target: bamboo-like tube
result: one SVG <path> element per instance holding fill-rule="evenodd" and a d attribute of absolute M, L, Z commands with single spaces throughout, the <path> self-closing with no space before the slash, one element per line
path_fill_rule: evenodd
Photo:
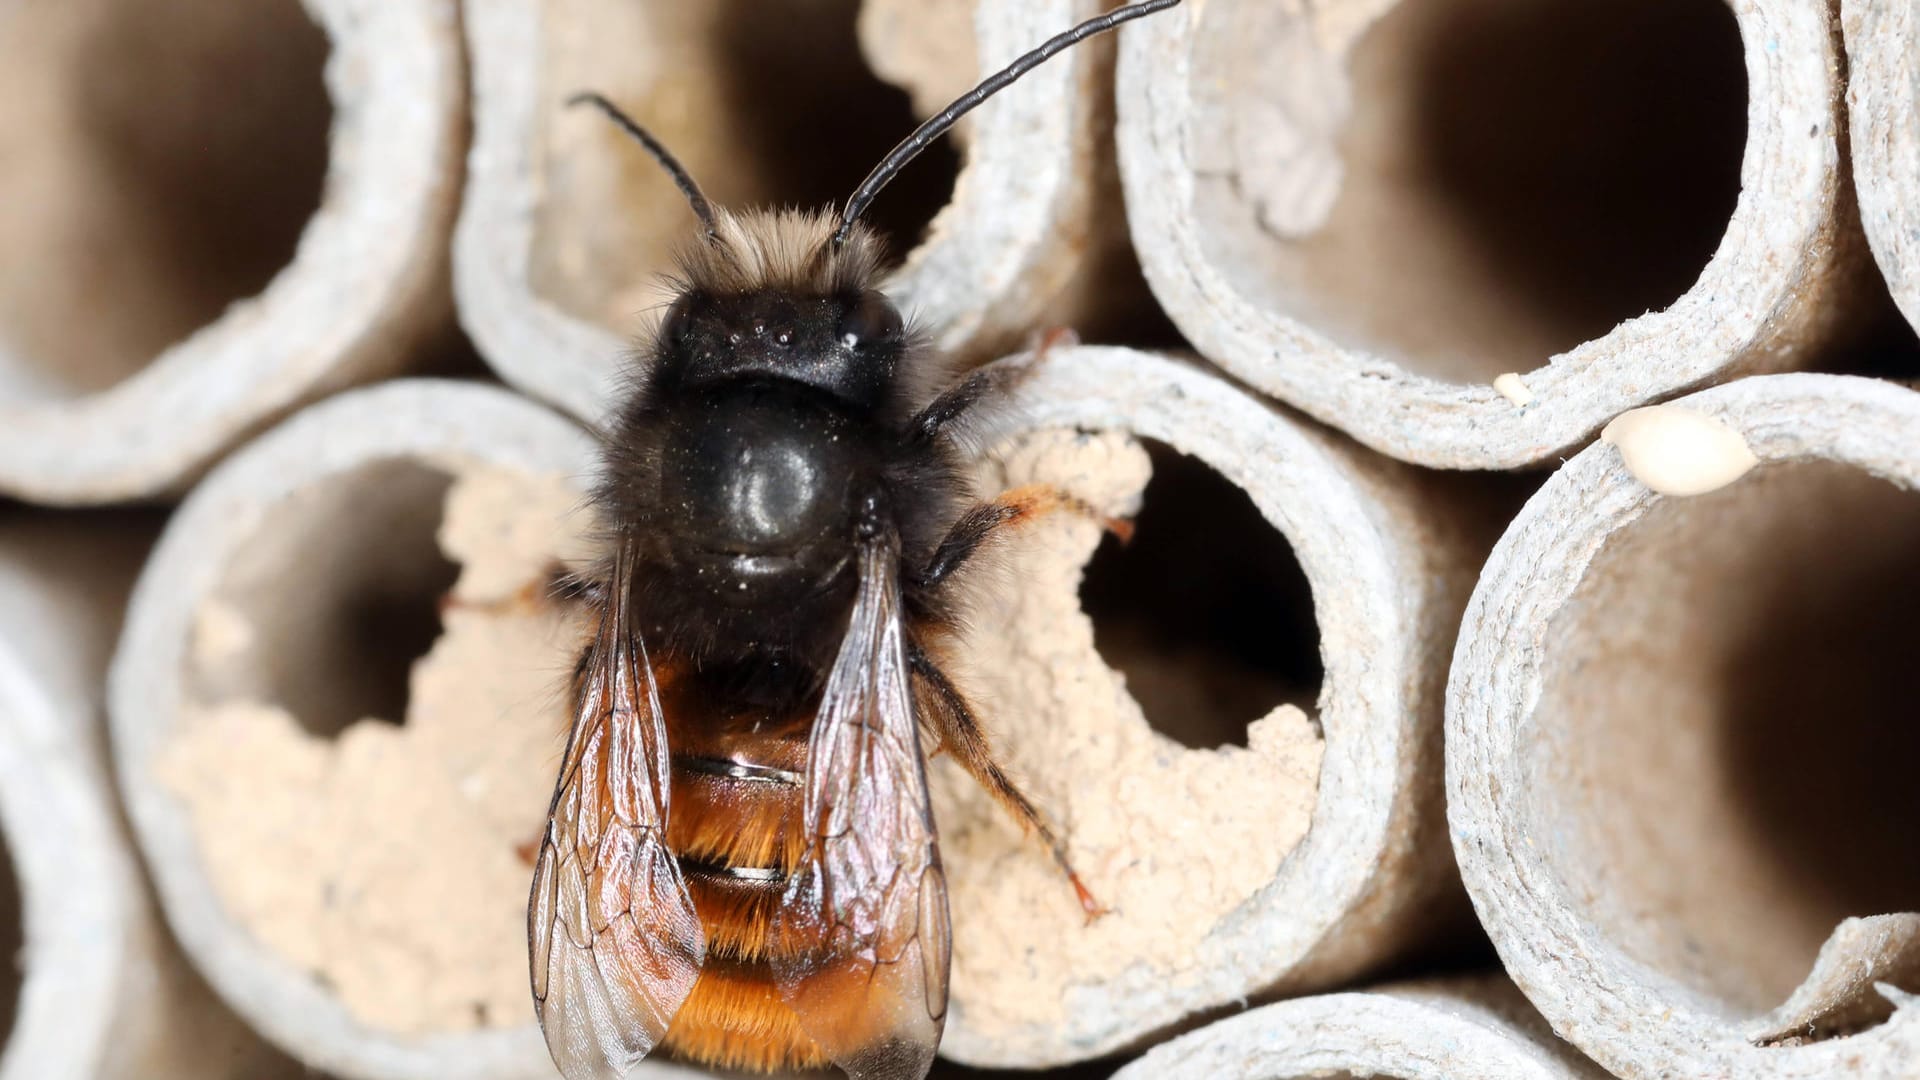
<path fill-rule="evenodd" d="M 657 166 L 600 116 L 562 109 L 570 93 L 596 88 L 624 106 L 682 157 L 712 198 L 725 205 L 838 204 L 915 120 L 866 74 L 854 42 L 854 0 L 814 0 L 791 11 L 735 2 L 698 8 L 658 2 L 467 0 L 466 13 L 475 84 L 475 140 L 469 188 L 455 243 L 456 289 L 463 321 L 489 363 L 510 383 L 592 422 L 602 419 L 642 311 L 663 301 L 656 279 L 693 227 L 684 201 Z M 964 162 L 948 200 L 916 247 L 911 223 L 894 222 L 896 248 L 913 248 L 886 287 L 947 352 L 982 358 L 1025 336 L 1043 315 L 1057 324 L 1073 320 L 1057 303 L 1100 240 L 1094 136 L 1105 114 L 1102 54 L 1091 45 L 1041 67 L 966 120 Z M 897 0 L 871 0 L 860 10 L 860 43 L 875 70 L 910 87 L 918 108 L 943 99 L 1099 6 L 1091 0 L 983 0 L 927 4 L 902 9 Z M 877 222 L 941 198 L 937 154 L 929 154 L 881 197 Z"/>
<path fill-rule="evenodd" d="M 1570 9 L 1463 0 L 1401 5 L 1379 0 L 1296 6 L 1225 0 L 1184 8 L 1184 17 L 1147 20 L 1122 31 L 1118 142 L 1131 228 L 1149 282 L 1172 319 L 1205 356 L 1257 387 L 1400 459 L 1447 468 L 1506 468 L 1540 462 L 1580 443 L 1618 412 L 1686 389 L 1757 370 L 1801 366 L 1852 319 L 1866 268 L 1841 168 L 1839 54 L 1828 8 L 1785 0 L 1637 2 Z"/>
<path fill-rule="evenodd" d="M 1157 1047 L 1115 1074 L 1114 1080 L 1275 1080 L 1342 1075 L 1412 1080 L 1598 1080 L 1606 1074 L 1559 1040 L 1506 979 L 1489 977 L 1406 984 L 1288 1000 L 1218 1022 Z"/>
<path fill-rule="evenodd" d="M 0 999 L 0 1080 L 273 1080 L 299 1071 L 262 1045 L 194 976 L 160 924 L 119 818 L 105 760 L 101 682 L 126 591 L 152 532 L 153 522 L 127 519 L 55 519 L 16 510 L 0 518 L 0 832 L 4 837 L 6 887 L 0 909 L 9 960 Z"/>
<path fill-rule="evenodd" d="M 123 784 L 177 932 L 214 985 L 302 1061 L 351 1077 L 521 1076 L 545 1061 L 526 1019 L 520 921 L 528 871 L 516 850 L 538 833 L 563 721 L 559 689 L 574 644 L 558 615 L 506 602 L 572 543 L 555 523 L 579 499 L 589 441 L 557 418 L 492 391 L 416 383 L 360 392 L 316 407 L 234 456 L 189 497 L 143 576 L 118 663 L 113 696 Z M 1325 669 L 1316 697 L 1219 697 L 1221 667 L 1198 632 L 1176 628 L 1172 645 L 1109 611 L 1090 622 L 1079 598 L 1083 568 L 1101 542 L 1099 526 L 1070 515 L 1041 522 L 1004 548 L 1015 589 L 983 589 L 954 673 L 973 692 L 1005 762 L 1060 827 L 1086 880 L 1114 912 L 1091 926 L 1044 853 L 950 763 L 936 763 L 933 784 L 957 926 L 952 1010 L 944 1047 L 971 1063 L 1079 1061 L 1138 1041 L 1192 1013 L 1265 990 L 1318 986 L 1378 964 L 1444 916 L 1452 875 L 1438 828 L 1438 707 L 1445 658 L 1468 579 L 1457 543 L 1422 517 L 1412 475 L 1278 412 L 1187 365 L 1117 349 L 1062 349 L 1032 379 L 1007 441 L 982 464 L 982 489 L 1047 480 L 1116 514 L 1132 512 L 1148 476 L 1139 438 L 1154 439 L 1216 471 L 1254 537 L 1209 524 L 1210 557 L 1223 562 L 1238 542 L 1292 546 Z M 357 654 L 334 638 L 344 611 L 386 612 L 382 624 L 408 622 L 383 594 L 410 593 L 424 611 L 450 572 L 442 558 L 463 563 L 443 634 L 413 672 L 410 695 L 370 690 Z M 1288 642 L 1305 610 L 1262 610 L 1244 632 L 1256 666 L 1316 643 Z M 1185 724 L 1158 734 L 1099 649 L 1111 649 L 1142 696 L 1186 705 Z M 1171 569 L 1165 564 L 1106 574 L 1108 594 L 1152 591 Z M 1151 491 L 1138 542 L 1146 550 L 1182 529 L 1155 525 Z M 542 479 L 529 489 L 488 478 L 502 469 Z M 359 717 L 407 715 L 399 730 Z M 484 823 L 466 799 L 484 793 Z"/>
<path fill-rule="evenodd" d="M 1862 223 L 1876 261 L 1894 299 L 1910 324 L 1920 330 L 1920 16 L 1912 4 L 1893 0 L 1844 0 L 1840 8 L 1847 53 L 1847 106 L 1853 174 Z"/>
<path fill-rule="evenodd" d="M 1514 522 L 1487 562 L 1464 622 L 1447 696 L 1448 813 L 1461 874 L 1510 975 L 1560 1033 L 1620 1077 L 1909 1077 L 1920 1073 L 1920 945 L 1920 869 L 1911 840 L 1917 812 L 1910 770 L 1920 746 L 1911 700 L 1912 612 L 1920 597 L 1920 395 L 1891 383 L 1837 376 L 1783 375 L 1748 379 L 1683 398 L 1673 407 L 1744 442 L 1758 465 L 1720 490 L 1688 498 L 1655 495 L 1637 477 L 1657 474 L 1641 446 L 1592 445 L 1556 472 Z M 1685 433 L 1654 458 L 1710 443 Z"/>
<path fill-rule="evenodd" d="M 44 4 L 0 3 L 0 87 L 11 104 L 0 126 L 0 231 L 10 255 L 0 277 L 0 492 L 51 503 L 99 503 L 177 491 L 240 438 L 305 400 L 397 369 L 411 341 L 447 322 L 446 255 L 464 136 L 464 83 L 455 0 L 307 0 L 232 4 L 209 0 L 159 5 L 113 0 Z"/>

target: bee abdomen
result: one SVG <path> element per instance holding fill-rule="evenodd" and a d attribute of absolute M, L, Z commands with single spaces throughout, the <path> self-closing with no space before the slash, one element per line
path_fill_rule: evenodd
<path fill-rule="evenodd" d="M 708 933 L 708 953 L 736 960 L 765 960 L 773 915 L 786 889 L 786 871 L 800 845 L 804 777 L 799 773 L 738 758 L 676 755 L 673 762 L 673 797 L 667 844 L 678 855 L 692 902 Z"/>
<path fill-rule="evenodd" d="M 718 1067 L 764 1071 L 819 1068 L 829 1063 L 823 1050 L 802 1030 L 772 971 L 774 915 L 786 891 L 787 871 L 802 848 L 803 774 L 757 763 L 745 753 L 726 758 L 683 755 L 674 756 L 668 846 L 677 854 L 690 898 L 707 934 L 707 957 L 700 976 L 664 1039 L 665 1044 L 685 1057 Z"/>

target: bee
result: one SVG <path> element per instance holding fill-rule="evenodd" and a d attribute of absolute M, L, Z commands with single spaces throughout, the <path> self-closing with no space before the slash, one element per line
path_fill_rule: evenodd
<path fill-rule="evenodd" d="M 1052 511 L 1096 512 L 1056 488 L 1029 486 L 971 503 L 962 434 L 981 406 L 1008 392 L 1039 359 L 987 367 L 928 391 L 931 352 L 878 287 L 881 242 L 860 218 L 887 181 L 966 112 L 1056 53 L 1126 21 L 1174 6 L 1180 0 L 1150 0 L 1111 11 L 1048 40 L 926 121 L 879 163 L 836 214 L 716 209 L 666 147 L 599 94 L 578 95 L 635 138 L 673 178 L 702 228 L 682 257 L 674 297 L 607 432 L 597 499 L 608 527 L 608 557 L 585 589 L 599 619 L 573 679 L 573 724 L 536 860 L 528 915 L 532 995 L 552 1056 L 567 1080 L 620 1079 L 657 1046 L 706 1065 L 763 1070 L 838 1066 L 855 1080 L 920 1080 L 930 1068 L 947 1012 L 951 925 L 920 739 L 923 731 L 1050 848 L 1090 918 L 1101 912 L 1043 818 L 997 764 L 966 697 L 941 668 L 957 626 L 957 587 L 976 554 L 995 537 Z"/>

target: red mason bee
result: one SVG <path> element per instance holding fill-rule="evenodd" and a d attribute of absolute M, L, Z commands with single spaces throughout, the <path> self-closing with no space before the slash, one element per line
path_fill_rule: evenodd
<path fill-rule="evenodd" d="M 554 1059 L 568 1080 L 619 1079 L 658 1045 L 699 1063 L 767 1070 L 838 1065 L 856 1080 L 918 1080 L 928 1072 L 946 1017 L 950 938 L 946 895 L 921 747 L 923 731 L 1050 846 L 1090 916 L 1099 910 L 1038 813 L 996 764 L 972 710 L 939 661 L 955 634 L 956 590 L 971 559 L 994 535 L 1056 509 L 1092 512 L 1068 494 L 1038 486 L 973 501 L 958 434 L 978 407 L 1004 393 L 1038 360 L 981 369 L 934 393 L 917 393 L 935 359 L 876 285 L 883 253 L 861 216 L 886 182 L 963 114 L 1046 59 L 1082 40 L 1180 1 L 1148 0 L 1094 18 L 1040 45 L 924 123 L 878 165 L 838 213 L 732 212 L 713 207 L 667 148 L 598 94 L 575 99 L 603 110 L 660 162 L 686 196 L 703 231 L 682 257 L 675 297 L 607 436 L 597 501 L 610 528 L 608 559 L 586 591 L 598 608 L 598 629 L 575 675 L 573 726 L 537 859 L 528 919 L 533 997 Z"/>

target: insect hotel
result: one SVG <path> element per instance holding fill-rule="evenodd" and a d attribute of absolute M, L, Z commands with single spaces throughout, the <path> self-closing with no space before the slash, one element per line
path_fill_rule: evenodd
<path fill-rule="evenodd" d="M 1892 0 L 1632 0 L 1585 6 L 1522 0 L 917 0 L 259 0 L 0 4 L 0 697 L 0 1080 L 639 1080 L 741 1075 L 1166 1080 L 1920 1077 L 1920 718 L 1910 674 L 1920 619 L 1920 9 Z"/>

